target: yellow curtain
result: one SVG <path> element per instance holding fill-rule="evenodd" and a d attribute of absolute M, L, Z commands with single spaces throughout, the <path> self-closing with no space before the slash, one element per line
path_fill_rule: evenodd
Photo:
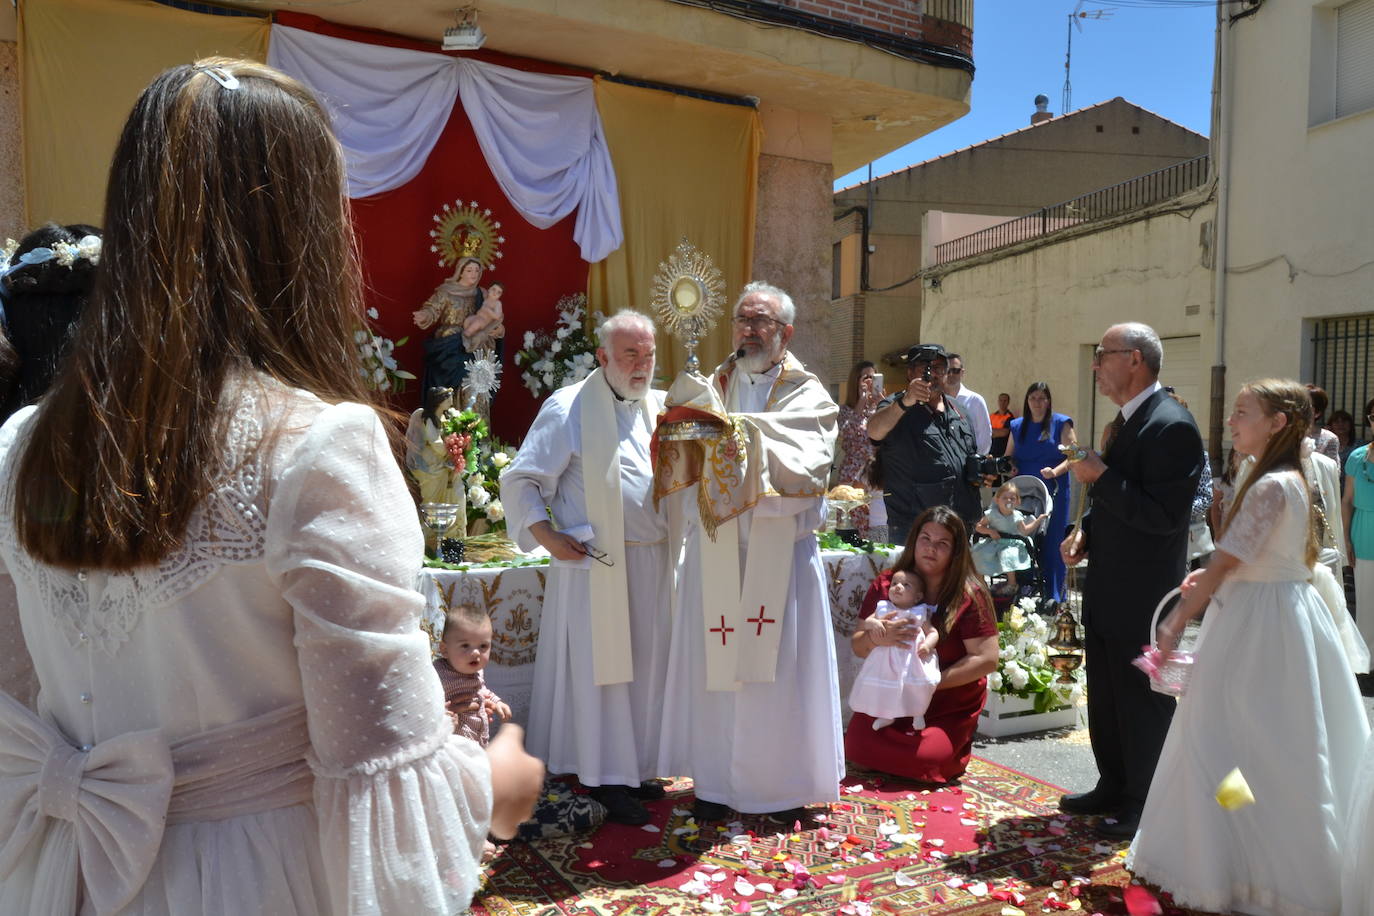
<path fill-rule="evenodd" d="M 189 12 L 142 0 L 22 0 L 19 6 L 20 58 L 22 81 L 27 220 L 30 227 L 47 221 L 101 223 L 109 165 L 121 130 L 139 94 L 156 75 L 169 67 L 214 54 L 265 61 L 270 27 L 267 17 L 223 16 Z"/>
<path fill-rule="evenodd" d="M 759 153 L 762 136 L 760 118 L 753 108 L 714 102 L 597 79 L 597 102 L 616 172 L 625 239 L 622 247 L 590 268 L 588 298 L 592 308 L 608 314 L 624 306 L 651 312 L 650 291 L 655 270 L 684 237 L 711 258 L 723 274 L 726 298 L 720 322 L 698 349 L 703 372 L 708 372 L 730 352 L 729 311 L 748 277 L 752 260 Z M 686 359 L 682 345 L 662 333 L 657 340 L 659 375 L 671 382 Z"/>

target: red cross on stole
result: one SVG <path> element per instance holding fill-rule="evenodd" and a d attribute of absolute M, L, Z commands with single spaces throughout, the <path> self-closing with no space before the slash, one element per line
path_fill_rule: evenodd
<path fill-rule="evenodd" d="M 756 636 L 761 636 L 764 623 L 775 623 L 776 619 L 764 617 L 765 605 L 760 605 L 758 617 L 746 618 L 746 622 L 755 624 L 757 625 Z"/>
<path fill-rule="evenodd" d="M 727 634 L 731 632 L 735 632 L 735 628 L 726 626 L 724 614 L 720 617 L 721 622 L 719 627 L 709 628 L 709 632 L 716 633 L 720 633 L 722 646 L 727 645 Z"/>

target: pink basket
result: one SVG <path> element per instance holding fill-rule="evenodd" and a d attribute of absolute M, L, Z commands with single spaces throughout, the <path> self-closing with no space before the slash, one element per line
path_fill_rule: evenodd
<path fill-rule="evenodd" d="M 1175 649 L 1167 658 L 1161 657 L 1156 641 L 1157 626 L 1162 612 L 1172 599 L 1181 596 L 1181 589 L 1175 588 L 1166 594 L 1158 604 L 1151 620 L 1149 653 L 1153 656 L 1143 668 L 1149 676 L 1151 689 L 1157 692 L 1179 698 L 1186 692 L 1195 662 L 1194 652 L 1183 649 Z M 1184 643 L 1187 633 L 1180 640 L 1180 646 Z"/>

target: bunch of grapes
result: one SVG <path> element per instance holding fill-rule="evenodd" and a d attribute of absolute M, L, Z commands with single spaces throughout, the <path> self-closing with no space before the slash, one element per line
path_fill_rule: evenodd
<path fill-rule="evenodd" d="M 443 442 L 454 467 L 461 475 L 465 470 L 466 464 L 465 453 L 472 441 L 471 433 L 464 433 L 454 432 L 444 437 Z"/>

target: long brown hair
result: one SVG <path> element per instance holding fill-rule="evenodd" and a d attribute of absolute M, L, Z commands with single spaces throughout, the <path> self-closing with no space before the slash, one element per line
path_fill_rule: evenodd
<path fill-rule="evenodd" d="M 950 633 L 967 603 L 971 601 L 975 613 L 982 615 L 989 621 L 994 620 L 992 600 L 975 569 L 966 525 L 954 510 L 947 506 L 940 505 L 927 508 L 916 518 L 911 527 L 902 553 L 892 568 L 892 572 L 904 571 L 919 575 L 915 563 L 914 548 L 921 529 L 928 523 L 935 523 L 945 528 L 953 542 L 949 565 L 943 578 L 937 596 L 926 595 L 925 602 L 937 606 L 938 616 L 934 622 L 942 637 Z"/>
<path fill-rule="evenodd" d="M 860 380 L 863 370 L 870 368 L 876 369 L 875 363 L 868 360 L 860 360 L 851 370 L 847 384 L 847 390 L 846 405 L 852 409 L 856 408 L 860 393 L 861 384 Z M 883 397 L 880 391 L 879 398 Z"/>
<path fill-rule="evenodd" d="M 1270 437 L 1256 462 L 1238 488 L 1218 535 L 1218 541 L 1225 534 L 1254 483 L 1270 471 L 1295 470 L 1301 474 L 1301 447 L 1313 419 L 1313 406 L 1306 387 L 1295 381 L 1283 379 L 1261 379 L 1245 384 L 1240 391 L 1254 395 L 1266 417 L 1281 413 L 1288 417 L 1285 425 Z M 1316 501 L 1309 489 L 1309 521 L 1305 549 L 1305 564 L 1310 567 L 1315 563 L 1319 552 Z M 1302 475 L 1306 487 L 1306 475 Z"/>
<path fill-rule="evenodd" d="M 225 383 L 237 370 L 253 370 L 331 401 L 369 401 L 350 334 L 361 318 L 361 281 L 345 195 L 343 157 L 320 104 L 301 83 L 256 62 L 215 58 L 165 71 L 142 93 L 122 131 L 108 181 L 102 265 L 67 366 L 31 424 L 31 435 L 15 476 L 15 514 L 20 543 L 36 558 L 53 566 L 121 571 L 157 562 L 180 544 L 195 509 L 224 470 L 229 418 L 235 405 L 220 403 Z"/>

